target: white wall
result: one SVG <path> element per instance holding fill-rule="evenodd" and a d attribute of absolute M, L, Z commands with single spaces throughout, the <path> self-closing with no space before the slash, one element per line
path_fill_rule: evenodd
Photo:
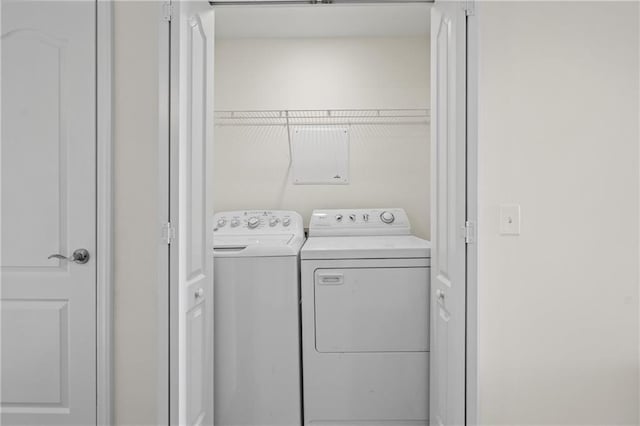
<path fill-rule="evenodd" d="M 487 425 L 638 424 L 638 283 L 639 158 L 638 141 L 639 16 L 637 3 L 555 2 L 482 2 L 478 8 L 480 73 L 479 86 L 479 317 L 480 422 Z M 502 203 L 517 203 L 522 205 L 522 234 L 517 237 L 498 236 L 498 206 Z"/>
<path fill-rule="evenodd" d="M 224 39 L 216 41 L 216 110 L 305 109 L 429 108 L 429 40 L 425 37 L 400 38 L 334 38 Z M 416 234 L 429 238 L 429 125 L 363 125 L 352 127 L 350 133 L 350 185 L 292 185 L 287 177 L 289 157 L 286 131 L 284 127 L 216 127 L 214 178 L 216 210 L 267 209 L 289 209 L 299 211 L 307 220 L 313 208 L 404 207 L 410 215 Z"/>
<path fill-rule="evenodd" d="M 158 138 L 158 27 L 160 23 L 159 6 L 155 2 L 121 1 L 114 2 L 115 11 L 114 20 L 114 165 L 115 169 L 114 184 L 115 233 L 114 237 L 115 289 L 114 327 L 115 383 L 114 395 L 115 425 L 156 425 L 157 373 L 157 249 L 159 230 L 157 222 L 158 166 L 157 148 Z"/>

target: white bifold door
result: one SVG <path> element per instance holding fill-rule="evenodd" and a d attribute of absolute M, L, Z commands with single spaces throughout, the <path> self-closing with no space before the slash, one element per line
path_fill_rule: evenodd
<path fill-rule="evenodd" d="M 1 176 L 1 313 L 0 424 L 5 425 L 96 425 L 96 67 L 96 3 L 92 1 L 3 1 L 1 5 L 1 87 L 2 91 Z"/>
<path fill-rule="evenodd" d="M 170 215 L 175 237 L 170 248 L 170 424 L 175 425 L 213 425 L 213 228 L 212 224 L 213 208 L 209 184 L 212 164 L 214 19 L 212 8 L 207 1 L 174 1 L 171 21 L 170 142 Z"/>
<path fill-rule="evenodd" d="M 465 425 L 466 289 L 466 55 L 466 23 L 465 2 L 449 1 L 436 1 L 432 9 L 431 30 L 431 99 L 432 173 L 432 239 L 433 243 L 431 275 L 431 295 L 430 422 L 433 426 Z"/>

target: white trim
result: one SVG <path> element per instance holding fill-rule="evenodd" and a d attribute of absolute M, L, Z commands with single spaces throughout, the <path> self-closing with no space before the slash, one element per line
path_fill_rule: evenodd
<path fill-rule="evenodd" d="M 466 45 L 467 53 L 467 106 L 466 110 L 467 122 L 466 128 L 467 134 L 466 166 L 467 212 L 467 220 L 475 224 L 475 237 L 472 244 L 467 245 L 466 268 L 466 332 L 467 336 L 466 347 L 466 425 L 479 425 L 478 404 L 479 391 L 478 384 L 478 259 L 478 202 L 477 198 L 478 186 L 478 112 L 477 104 L 478 94 L 478 21 L 477 14 L 467 15 L 467 41 Z M 470 5 L 474 12 L 477 5 Z M 474 0 L 467 0 L 474 4 Z"/>
<path fill-rule="evenodd" d="M 169 221 L 177 227 L 179 222 L 179 181 L 178 174 L 180 170 L 178 166 L 180 146 L 178 142 L 180 137 L 179 131 L 180 115 L 182 114 L 179 97 L 180 91 L 179 71 L 180 63 L 180 30 L 186 23 L 180 21 L 181 16 L 176 17 L 174 8 L 170 23 L 169 52 L 169 118 L 168 122 L 169 130 L 168 168 L 169 178 L 168 186 L 169 196 Z M 181 425 L 180 410 L 180 368 L 179 300 L 179 248 L 178 244 L 169 245 L 168 269 L 168 316 L 169 350 L 168 376 L 169 390 L 168 394 L 169 420 L 169 425 L 174 426 Z M 176 3 L 172 7 L 180 7 Z"/>
<path fill-rule="evenodd" d="M 168 334 L 170 326 L 169 317 L 169 252 L 161 237 L 160 227 L 166 223 L 168 217 L 170 164 L 169 159 L 170 116 L 169 112 L 170 74 L 170 22 L 165 21 L 166 25 L 160 25 L 159 38 L 159 201 L 158 233 L 160 243 L 158 268 L 159 304 L 158 323 L 159 327 L 158 362 L 158 424 L 169 424 L 169 405 L 177 405 L 177 401 L 169 401 L 168 386 L 171 370 L 169 362 L 170 343 Z M 477 144 L 477 76 L 478 70 L 477 13 L 467 17 L 467 121 L 467 219 L 473 221 L 478 227 L 477 194 L 478 159 Z M 478 257 L 477 240 L 467 248 L 467 310 L 466 314 L 467 330 L 467 350 L 466 363 L 467 367 L 466 418 L 466 425 L 478 425 L 478 355 L 477 314 L 478 294 L 477 287 Z M 160 3 L 159 17 L 161 21 L 166 3 Z"/>
<path fill-rule="evenodd" d="M 113 358 L 112 354 L 113 344 L 113 244 L 112 159 L 113 141 L 112 137 L 113 59 L 113 0 L 96 0 L 96 83 L 97 127 L 96 172 L 97 198 L 96 259 L 97 265 L 96 276 L 97 280 L 96 285 L 96 388 L 97 405 L 96 424 L 106 426 L 113 424 Z"/>
<path fill-rule="evenodd" d="M 169 155 L 170 109 L 170 22 L 164 18 L 166 9 L 169 2 L 158 3 L 159 38 L 158 63 L 159 68 L 158 79 L 158 116 L 159 120 L 158 141 L 158 214 L 157 218 L 158 230 L 158 313 L 157 317 L 158 325 L 158 350 L 157 414 L 156 424 L 161 425 L 168 425 L 170 408 L 169 399 L 169 377 L 170 365 L 169 350 L 170 346 L 169 337 L 169 288 L 170 284 L 169 269 L 169 246 L 162 236 L 161 230 L 169 220 L 169 199 L 170 159 Z"/>

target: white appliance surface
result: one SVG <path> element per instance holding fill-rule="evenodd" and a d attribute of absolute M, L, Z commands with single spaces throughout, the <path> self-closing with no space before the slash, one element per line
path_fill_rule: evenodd
<path fill-rule="evenodd" d="M 244 211 L 220 212 L 214 215 L 214 252 L 217 257 L 257 256 L 297 256 L 304 241 L 304 233 L 302 217 L 298 213 L 289 211 L 259 211 Z"/>
<path fill-rule="evenodd" d="M 429 293 L 430 243 L 410 234 L 410 222 L 402 209 L 315 210 L 310 223 L 309 238 L 301 251 L 303 353 L 304 425 L 359 426 L 405 425 L 422 426 L 428 425 L 429 329 Z"/>
<path fill-rule="evenodd" d="M 214 363 L 215 425 L 240 426 L 300 426 L 302 417 L 299 315 L 299 250 L 304 240 L 302 218 L 296 212 L 266 211 L 224 212 L 215 215 L 214 245 L 215 357 Z"/>
<path fill-rule="evenodd" d="M 378 258 L 382 259 L 393 258 L 430 258 L 431 247 L 430 242 L 411 235 L 404 236 L 362 236 L 340 237 L 321 237 L 308 239 L 301 254 L 301 259 L 347 259 Z"/>
<path fill-rule="evenodd" d="M 371 236 L 394 235 L 410 235 L 411 231 L 409 219 L 405 211 L 399 208 L 390 208 L 386 209 L 348 209 L 314 210 L 309 225 L 309 237 L 328 236 Z"/>
<path fill-rule="evenodd" d="M 331 269 L 319 268 L 314 273 L 316 351 L 321 352 L 345 353 L 350 352 L 392 352 L 428 351 L 429 331 L 424 329 L 429 319 L 429 306 L 424 302 L 429 299 L 428 288 L 428 268 L 422 267 L 359 267 Z"/>

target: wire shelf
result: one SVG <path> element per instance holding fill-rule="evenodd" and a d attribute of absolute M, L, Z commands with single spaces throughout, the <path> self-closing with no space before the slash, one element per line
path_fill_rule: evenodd
<path fill-rule="evenodd" d="M 418 124 L 430 124 L 430 109 L 337 109 L 335 110 L 279 110 L 233 111 L 215 111 L 214 116 L 216 126 L 293 126 L 316 125 L 395 125 Z"/>

